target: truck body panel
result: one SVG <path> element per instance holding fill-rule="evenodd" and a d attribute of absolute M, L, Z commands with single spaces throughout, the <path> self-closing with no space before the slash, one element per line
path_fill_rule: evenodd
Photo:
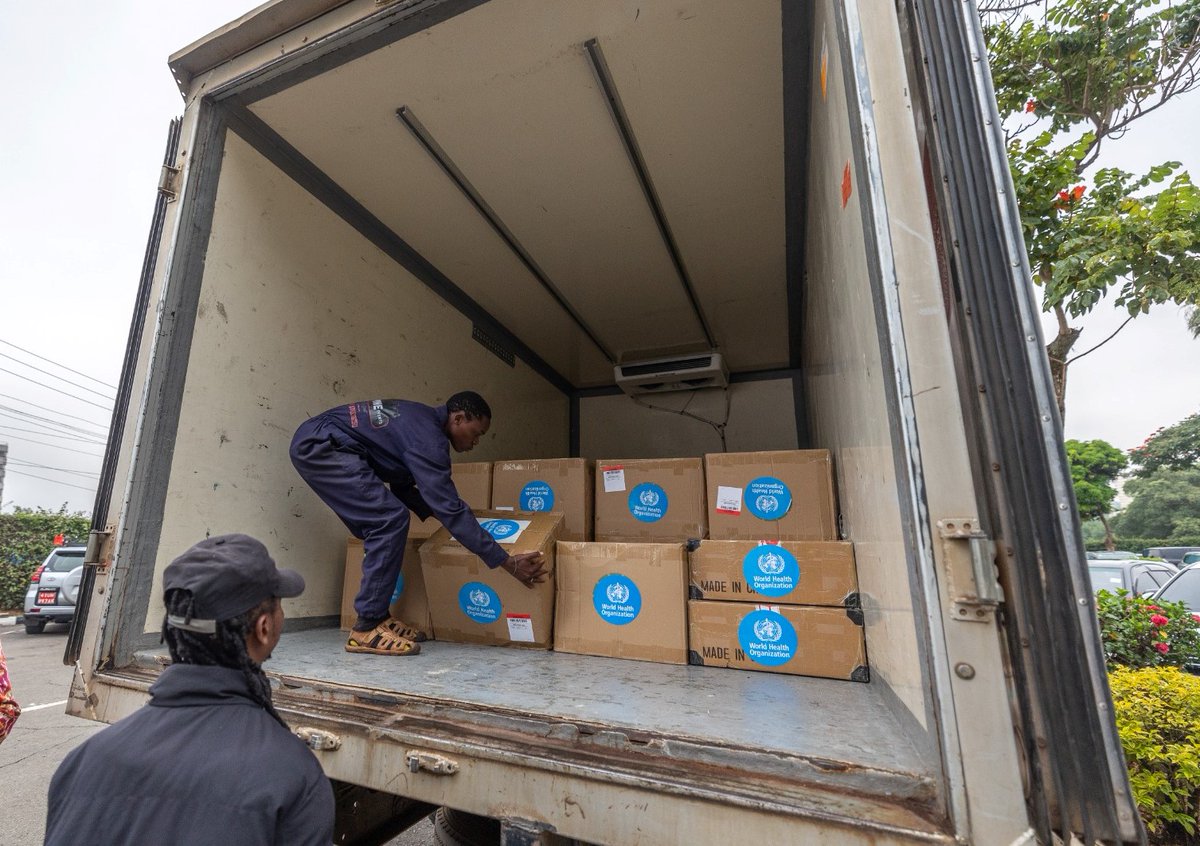
<path fill-rule="evenodd" d="M 289 722 L 337 735 L 340 749 L 318 753 L 331 778 L 494 817 L 537 821 L 551 831 L 595 843 L 719 842 L 748 835 L 817 842 L 1020 842 L 1048 831 L 1050 816 L 1025 800 L 1040 691 L 1011 681 L 1012 620 L 1005 620 L 993 541 L 1005 531 L 987 467 L 957 292 L 937 212 L 947 201 L 930 179 L 936 164 L 914 22 L 924 3 L 867 10 L 852 0 L 636 3 L 526 0 L 312 3 L 277 0 L 171 58 L 185 101 L 177 196 L 166 217 L 129 380 L 133 386 L 100 528 L 112 527 L 89 582 L 92 614 L 81 614 L 71 641 L 81 645 L 70 710 L 111 722 L 139 705 L 160 664 L 160 573 L 173 556 L 204 535 L 239 530 L 262 538 L 281 563 L 305 574 L 306 594 L 288 603 L 289 628 L 267 669 L 280 681 L 276 703 Z M 843 538 L 854 542 L 871 679 L 865 684 L 432 643 L 418 659 L 379 663 L 341 652 L 338 625 L 346 530 L 295 475 L 286 451 L 296 424 L 330 406 L 376 396 L 439 400 L 464 387 L 481 391 L 493 406 L 495 424 L 470 461 L 563 456 L 663 457 L 816 446 L 833 452 Z M 614 363 L 643 355 L 706 349 L 714 342 L 732 367 L 730 388 L 633 402 L 612 385 Z M 1127 795 L 1107 801 L 1130 843 L 1140 836 Z M 415 752 L 453 760 L 455 775 L 408 769 Z M 1074 797 L 1043 781 L 1046 802 L 1070 817 Z M 1115 740 L 1111 733 L 1090 739 L 1112 761 Z M 1080 638 L 1095 640 L 1094 623 L 1079 613 Z"/>

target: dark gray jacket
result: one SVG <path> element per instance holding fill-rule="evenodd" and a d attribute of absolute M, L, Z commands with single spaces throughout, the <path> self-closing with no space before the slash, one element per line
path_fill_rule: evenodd
<path fill-rule="evenodd" d="M 312 752 L 252 699 L 241 671 L 222 667 L 177 664 L 167 667 L 150 689 L 151 701 L 135 713 L 89 738 L 66 757 L 50 784 L 45 844 L 52 846 L 83 843 L 239 846 L 243 844 L 331 844 L 335 808 L 331 786 Z"/>

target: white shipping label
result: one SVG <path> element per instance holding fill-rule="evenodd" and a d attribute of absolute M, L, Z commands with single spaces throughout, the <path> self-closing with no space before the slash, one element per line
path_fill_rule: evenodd
<path fill-rule="evenodd" d="M 492 510 L 505 511 L 513 511 L 516 509 L 512 506 L 494 506 Z"/>
<path fill-rule="evenodd" d="M 626 488 L 625 476 L 623 467 L 619 466 L 602 468 L 603 475 L 604 493 L 620 492 L 624 492 Z"/>
<path fill-rule="evenodd" d="M 716 512 L 731 514 L 740 514 L 742 510 L 742 497 L 743 493 L 742 488 L 736 487 L 718 486 L 715 507 Z"/>
<path fill-rule="evenodd" d="M 510 640 L 517 642 L 535 642 L 531 617 L 527 615 L 510 614 L 506 616 Z"/>

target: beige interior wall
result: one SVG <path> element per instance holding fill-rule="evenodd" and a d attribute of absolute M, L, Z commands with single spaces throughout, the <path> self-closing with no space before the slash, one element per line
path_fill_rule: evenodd
<path fill-rule="evenodd" d="M 725 419 L 726 404 L 725 391 L 712 389 L 693 393 L 673 393 L 638 397 L 641 401 L 668 411 L 648 409 L 624 394 L 583 399 L 580 403 L 580 451 L 583 456 L 595 459 L 687 457 L 722 451 L 721 440 L 714 428 L 704 422 L 669 412 L 684 409 L 705 419 L 719 422 Z M 728 451 L 734 452 L 798 448 L 792 380 L 784 379 L 733 384 L 729 388 L 729 414 L 726 438 Z"/>
<path fill-rule="evenodd" d="M 885 398 L 885 377 L 882 368 L 859 198 L 864 176 L 855 170 L 846 93 L 839 56 L 836 25 L 829 0 L 817 5 L 815 24 L 814 78 L 818 83 L 813 97 L 807 244 L 807 311 L 805 316 L 804 351 L 813 445 L 832 450 L 846 537 L 854 542 L 859 579 L 865 605 L 865 623 L 868 657 L 873 677 L 884 680 L 918 721 L 925 722 L 924 693 L 905 544 L 903 539 L 891 442 L 891 421 Z M 844 204 L 842 185 L 849 166 L 851 193 Z M 820 89 L 822 56 L 826 58 L 824 95 Z"/>
<path fill-rule="evenodd" d="M 346 529 L 298 477 L 287 456 L 293 431 L 306 418 L 345 401 L 400 397 L 437 404 L 461 388 L 479 390 L 494 408 L 493 428 L 467 460 L 567 454 L 569 404 L 566 397 L 519 361 L 511 368 L 471 339 L 471 323 L 318 202 L 231 132 L 227 139 L 164 514 L 147 630 L 157 628 L 161 571 L 176 554 L 208 534 L 242 531 L 264 540 L 280 564 L 298 569 L 307 579 L 306 594 L 286 604 L 289 617 L 335 615 L 339 609 Z"/>

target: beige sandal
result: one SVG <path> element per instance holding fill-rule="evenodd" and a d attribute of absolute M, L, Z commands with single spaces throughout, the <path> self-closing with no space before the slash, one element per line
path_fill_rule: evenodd
<path fill-rule="evenodd" d="M 413 641 L 417 643 L 421 643 L 429 640 L 426 632 L 414 626 L 412 626 L 394 617 L 390 617 L 380 624 L 388 629 L 394 634 L 402 638 Z"/>
<path fill-rule="evenodd" d="M 417 655 L 420 651 L 420 644 L 396 634 L 382 622 L 372 630 L 364 632 L 351 631 L 345 646 L 346 652 L 402 656 Z"/>

